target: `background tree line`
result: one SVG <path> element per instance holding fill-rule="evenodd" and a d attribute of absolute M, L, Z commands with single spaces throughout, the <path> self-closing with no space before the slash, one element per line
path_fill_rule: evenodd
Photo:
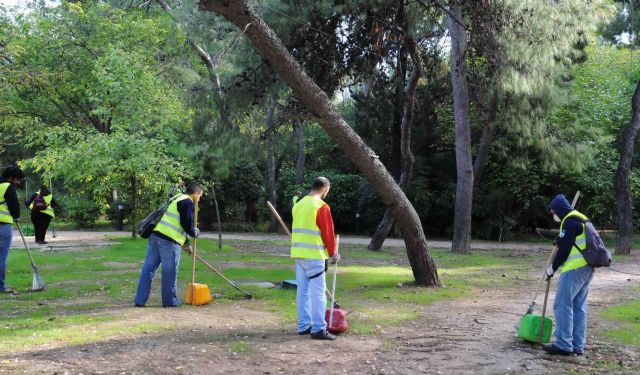
<path fill-rule="evenodd" d="M 338 1 L 268 0 L 249 3 L 275 32 L 302 67 L 332 101 L 348 124 L 372 149 L 414 205 L 427 237 L 455 238 L 453 251 L 468 252 L 468 238 L 507 239 L 519 232 L 532 233 L 536 227 L 551 227 L 545 205 L 554 193 L 582 190 L 581 207 L 601 227 L 614 228 L 638 212 L 639 176 L 636 152 L 619 163 L 634 141 L 631 101 L 639 81 L 637 1 L 550 2 L 503 0 L 471 2 L 407 1 Z M 29 13 L 3 10 L 0 16 L 0 158 L 3 164 L 18 162 L 36 176 L 52 176 L 65 217 L 87 224 L 109 213 L 117 200 L 127 202 L 131 222 L 159 203 L 174 181 L 196 178 L 216 189 L 225 226 L 234 230 L 275 229 L 263 202 L 269 198 L 287 218 L 292 194 L 307 191 L 311 178 L 322 173 L 334 182 L 329 198 L 339 231 L 375 235 L 374 250 L 389 233 L 403 235 L 368 181 L 319 125 L 318 114 L 308 110 L 247 40 L 245 28 L 237 28 L 214 12 L 198 11 L 196 2 L 134 1 L 63 1 L 57 6 L 35 5 Z M 212 201 L 206 198 L 201 216 L 206 226 L 213 223 Z M 622 204 L 615 200 L 628 190 L 630 194 Z M 625 169 L 625 164 L 630 186 L 624 187 Z"/>

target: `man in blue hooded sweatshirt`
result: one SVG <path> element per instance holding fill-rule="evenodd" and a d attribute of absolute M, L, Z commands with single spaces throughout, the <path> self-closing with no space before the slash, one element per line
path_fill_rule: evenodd
<path fill-rule="evenodd" d="M 564 195 L 560 194 L 553 198 L 549 206 L 550 213 L 561 219 L 560 231 L 557 241 L 558 250 L 552 264 L 546 270 L 547 278 L 551 278 L 557 270 L 561 268 L 554 304 L 554 313 L 556 322 L 555 337 L 554 343 L 542 346 L 546 352 L 553 355 L 582 355 L 585 347 L 586 339 L 587 307 L 587 298 L 589 284 L 593 276 L 594 269 L 588 265 L 581 253 L 586 247 L 586 233 L 584 223 L 588 218 L 573 208 L 567 200 Z"/>

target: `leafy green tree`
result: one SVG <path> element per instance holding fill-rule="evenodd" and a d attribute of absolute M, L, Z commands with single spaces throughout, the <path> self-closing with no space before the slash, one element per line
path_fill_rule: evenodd
<path fill-rule="evenodd" d="M 87 191 L 97 199 L 106 203 L 111 191 L 129 191 L 131 215 L 130 222 L 135 224 L 139 191 L 145 192 L 145 200 L 189 171 L 190 167 L 181 160 L 181 141 L 190 131 L 191 112 L 184 105 L 183 93 L 171 83 L 163 71 L 171 66 L 172 53 L 177 53 L 171 42 L 182 37 L 173 29 L 169 18 L 161 14 L 150 17 L 140 11 L 122 11 L 100 3 L 83 5 L 75 3 L 65 3 L 42 14 L 32 13 L 16 21 L 20 31 L 9 42 L 12 62 L 5 69 L 7 86 L 12 88 L 1 100 L 23 118 L 28 118 L 33 124 L 26 138 L 35 155 L 21 164 L 38 172 L 47 172 L 85 196 Z"/>

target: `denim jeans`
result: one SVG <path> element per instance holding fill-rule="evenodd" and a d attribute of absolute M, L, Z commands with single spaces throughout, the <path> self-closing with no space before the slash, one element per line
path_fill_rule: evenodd
<path fill-rule="evenodd" d="M 5 289 L 6 263 L 8 256 L 12 240 L 12 224 L 0 224 L 0 291 L 4 291 Z"/>
<path fill-rule="evenodd" d="M 324 260 L 305 259 L 296 259 L 297 304 L 298 324 L 298 332 L 304 331 L 310 327 L 312 333 L 326 330 L 326 324 L 325 315 L 327 304 L 325 293 L 325 264 Z M 321 275 L 312 279 L 308 278 L 318 274 L 321 273 Z"/>
<path fill-rule="evenodd" d="M 561 349 L 570 352 L 583 352 L 586 341 L 587 305 L 588 288 L 594 273 L 594 269 L 588 265 L 562 273 L 559 278 L 554 304 L 554 313 L 556 322 L 555 337 L 555 345 Z"/>
<path fill-rule="evenodd" d="M 162 265 L 162 274 L 161 287 L 162 303 L 163 307 L 169 307 L 178 306 L 180 303 L 177 297 L 177 275 L 180 258 L 180 246 L 176 243 L 152 234 L 149 238 L 147 247 L 145 260 L 141 272 L 134 303 L 139 306 L 145 305 L 149 297 L 152 281 L 160 265 Z"/>

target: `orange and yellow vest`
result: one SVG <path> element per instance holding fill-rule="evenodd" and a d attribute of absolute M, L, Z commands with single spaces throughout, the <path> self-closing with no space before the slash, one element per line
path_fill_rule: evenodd
<path fill-rule="evenodd" d="M 292 210 L 293 222 L 292 227 L 291 250 L 291 258 L 298 258 L 324 260 L 329 258 L 329 256 L 321 236 L 320 228 L 316 225 L 317 212 L 325 203 L 322 199 L 310 196 L 305 196 L 296 203 Z"/>

